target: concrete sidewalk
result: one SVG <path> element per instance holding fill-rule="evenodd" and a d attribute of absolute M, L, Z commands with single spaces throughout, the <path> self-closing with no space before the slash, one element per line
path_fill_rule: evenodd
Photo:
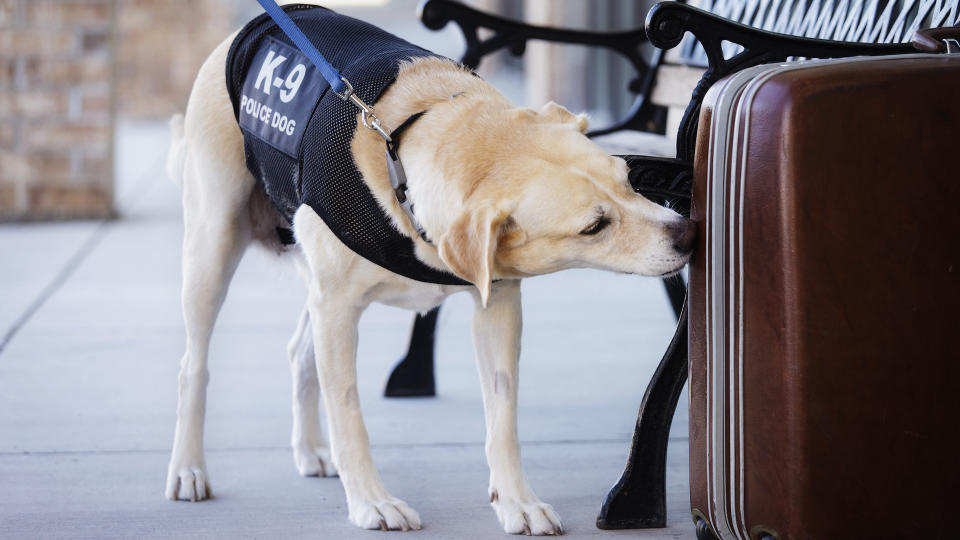
<path fill-rule="evenodd" d="M 304 291 L 292 272 L 251 250 L 237 274 L 212 341 L 206 442 L 208 467 L 216 498 L 199 504 L 168 502 L 162 494 L 174 426 L 177 370 L 184 343 L 179 305 L 180 217 L 178 189 L 164 175 L 165 125 L 122 125 L 119 134 L 119 219 L 106 223 L 2 225 L 0 236 L 0 335 L 4 335 L 0 362 L 0 538 L 376 538 L 384 535 L 350 526 L 339 480 L 298 477 L 287 444 L 291 427 L 289 378 L 284 349 L 303 303 Z M 658 280 L 575 270 L 524 281 L 525 322 L 520 395 L 520 430 L 527 473 L 537 494 L 556 508 L 570 537 L 692 538 L 687 491 L 686 396 L 674 422 L 668 473 L 669 528 L 643 531 L 600 531 L 593 525 L 600 503 L 621 472 L 643 390 L 673 332 L 672 314 Z M 505 538 L 487 501 L 482 409 L 469 332 L 473 301 L 466 295 L 452 297 L 441 313 L 437 349 L 437 399 L 384 399 L 381 392 L 389 371 L 405 347 L 411 315 L 396 309 L 374 305 L 363 317 L 359 353 L 360 393 L 375 458 L 390 491 L 418 510 L 426 527 L 411 538 Z"/>

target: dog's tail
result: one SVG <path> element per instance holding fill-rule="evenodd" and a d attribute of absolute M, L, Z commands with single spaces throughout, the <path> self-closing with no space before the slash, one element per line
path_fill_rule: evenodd
<path fill-rule="evenodd" d="M 184 114 L 177 113 L 171 117 L 169 124 L 171 133 L 170 144 L 166 164 L 167 174 L 169 178 L 179 186 L 183 187 L 183 179 L 185 156 L 184 125 Z"/>

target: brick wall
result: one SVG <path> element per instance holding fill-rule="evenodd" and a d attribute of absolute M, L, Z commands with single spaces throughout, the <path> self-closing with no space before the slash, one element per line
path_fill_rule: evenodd
<path fill-rule="evenodd" d="M 112 212 L 113 86 L 111 72 L 112 49 L 111 26 L 114 13 L 113 0 L 0 0 L 0 220 L 104 217 Z"/>
<path fill-rule="evenodd" d="M 204 58 L 237 24 L 234 4 L 228 0 L 0 0 L 0 221 L 110 217 L 113 211 L 113 142 L 115 117 L 138 120 L 164 118 L 184 108 L 193 79 Z"/>

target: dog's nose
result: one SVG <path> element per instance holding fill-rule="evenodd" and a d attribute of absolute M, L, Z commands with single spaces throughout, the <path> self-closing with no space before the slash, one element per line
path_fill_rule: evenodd
<path fill-rule="evenodd" d="M 673 248 L 679 253 L 684 254 L 688 254 L 693 251 L 696 238 L 696 222 L 690 219 L 682 217 L 667 224 L 666 228 L 673 241 Z"/>

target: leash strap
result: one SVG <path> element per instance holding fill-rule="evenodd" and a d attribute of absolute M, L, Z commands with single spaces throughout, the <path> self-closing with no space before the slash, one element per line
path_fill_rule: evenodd
<path fill-rule="evenodd" d="M 283 9 L 273 0 L 257 0 L 266 12 L 281 29 L 318 69 L 322 75 L 327 81 L 333 91 L 345 99 L 348 98 L 342 94 L 349 87 L 347 82 L 339 73 L 323 56 Z"/>
<path fill-rule="evenodd" d="M 361 121 L 366 128 L 377 131 L 388 144 L 391 139 L 387 130 L 373 112 L 373 107 L 366 104 L 354 93 L 353 87 L 323 56 L 289 16 L 274 0 L 257 0 L 266 12 L 287 36 L 308 58 L 320 72 L 331 88 L 341 99 L 351 102 L 361 110 Z"/>

